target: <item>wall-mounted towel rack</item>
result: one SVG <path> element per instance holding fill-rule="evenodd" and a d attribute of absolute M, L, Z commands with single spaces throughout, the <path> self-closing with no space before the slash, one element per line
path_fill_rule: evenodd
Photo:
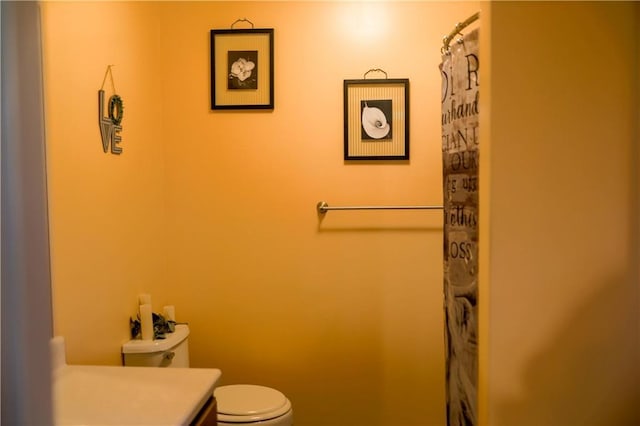
<path fill-rule="evenodd" d="M 400 206 L 329 206 L 325 201 L 319 201 L 316 206 L 317 212 L 320 214 L 324 214 L 330 210 L 442 210 L 444 206 L 422 206 L 418 205 L 410 206 L 412 205 Z"/>

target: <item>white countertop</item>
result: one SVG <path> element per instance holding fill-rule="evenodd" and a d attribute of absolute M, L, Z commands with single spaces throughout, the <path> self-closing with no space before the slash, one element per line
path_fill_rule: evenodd
<path fill-rule="evenodd" d="M 147 425 L 151 426 L 188 425 L 211 395 L 222 373 L 217 369 L 132 367 L 106 366 L 84 366 L 64 365 L 54 370 L 54 416 L 56 425 L 116 425 L 120 426 Z"/>

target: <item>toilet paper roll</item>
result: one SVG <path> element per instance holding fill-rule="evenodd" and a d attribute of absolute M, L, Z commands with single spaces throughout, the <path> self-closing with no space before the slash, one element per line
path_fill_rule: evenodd
<path fill-rule="evenodd" d="M 172 305 L 167 305 L 169 306 L 164 306 L 163 309 L 164 315 L 166 320 L 171 321 L 176 321 L 175 316 L 175 307 Z"/>
<path fill-rule="evenodd" d="M 154 340 L 154 331 L 152 313 L 152 309 L 150 304 L 141 304 L 139 308 L 141 327 L 141 334 L 143 340 Z"/>
<path fill-rule="evenodd" d="M 150 294 L 139 294 L 138 299 L 139 305 L 142 305 L 147 304 L 151 305 L 151 298 Z"/>

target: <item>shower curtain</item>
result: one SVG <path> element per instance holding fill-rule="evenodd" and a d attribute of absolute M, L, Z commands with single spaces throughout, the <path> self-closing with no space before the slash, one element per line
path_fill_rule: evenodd
<path fill-rule="evenodd" d="M 478 325 L 477 283 L 478 269 L 478 181 L 479 141 L 478 114 L 479 78 L 478 28 L 463 36 L 460 41 L 453 42 L 440 65 L 442 80 L 442 139 L 444 215 L 444 290 L 447 426 L 477 425 L 477 383 L 478 361 L 477 343 Z"/>

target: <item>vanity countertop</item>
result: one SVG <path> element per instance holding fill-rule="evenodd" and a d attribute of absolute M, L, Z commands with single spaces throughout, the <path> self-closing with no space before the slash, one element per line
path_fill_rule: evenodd
<path fill-rule="evenodd" d="M 55 425 L 152 425 L 156 426 L 187 425 L 194 419 L 200 409 L 212 395 L 222 372 L 217 369 L 133 367 L 106 366 L 64 365 L 55 370 L 53 379 L 54 413 Z"/>

